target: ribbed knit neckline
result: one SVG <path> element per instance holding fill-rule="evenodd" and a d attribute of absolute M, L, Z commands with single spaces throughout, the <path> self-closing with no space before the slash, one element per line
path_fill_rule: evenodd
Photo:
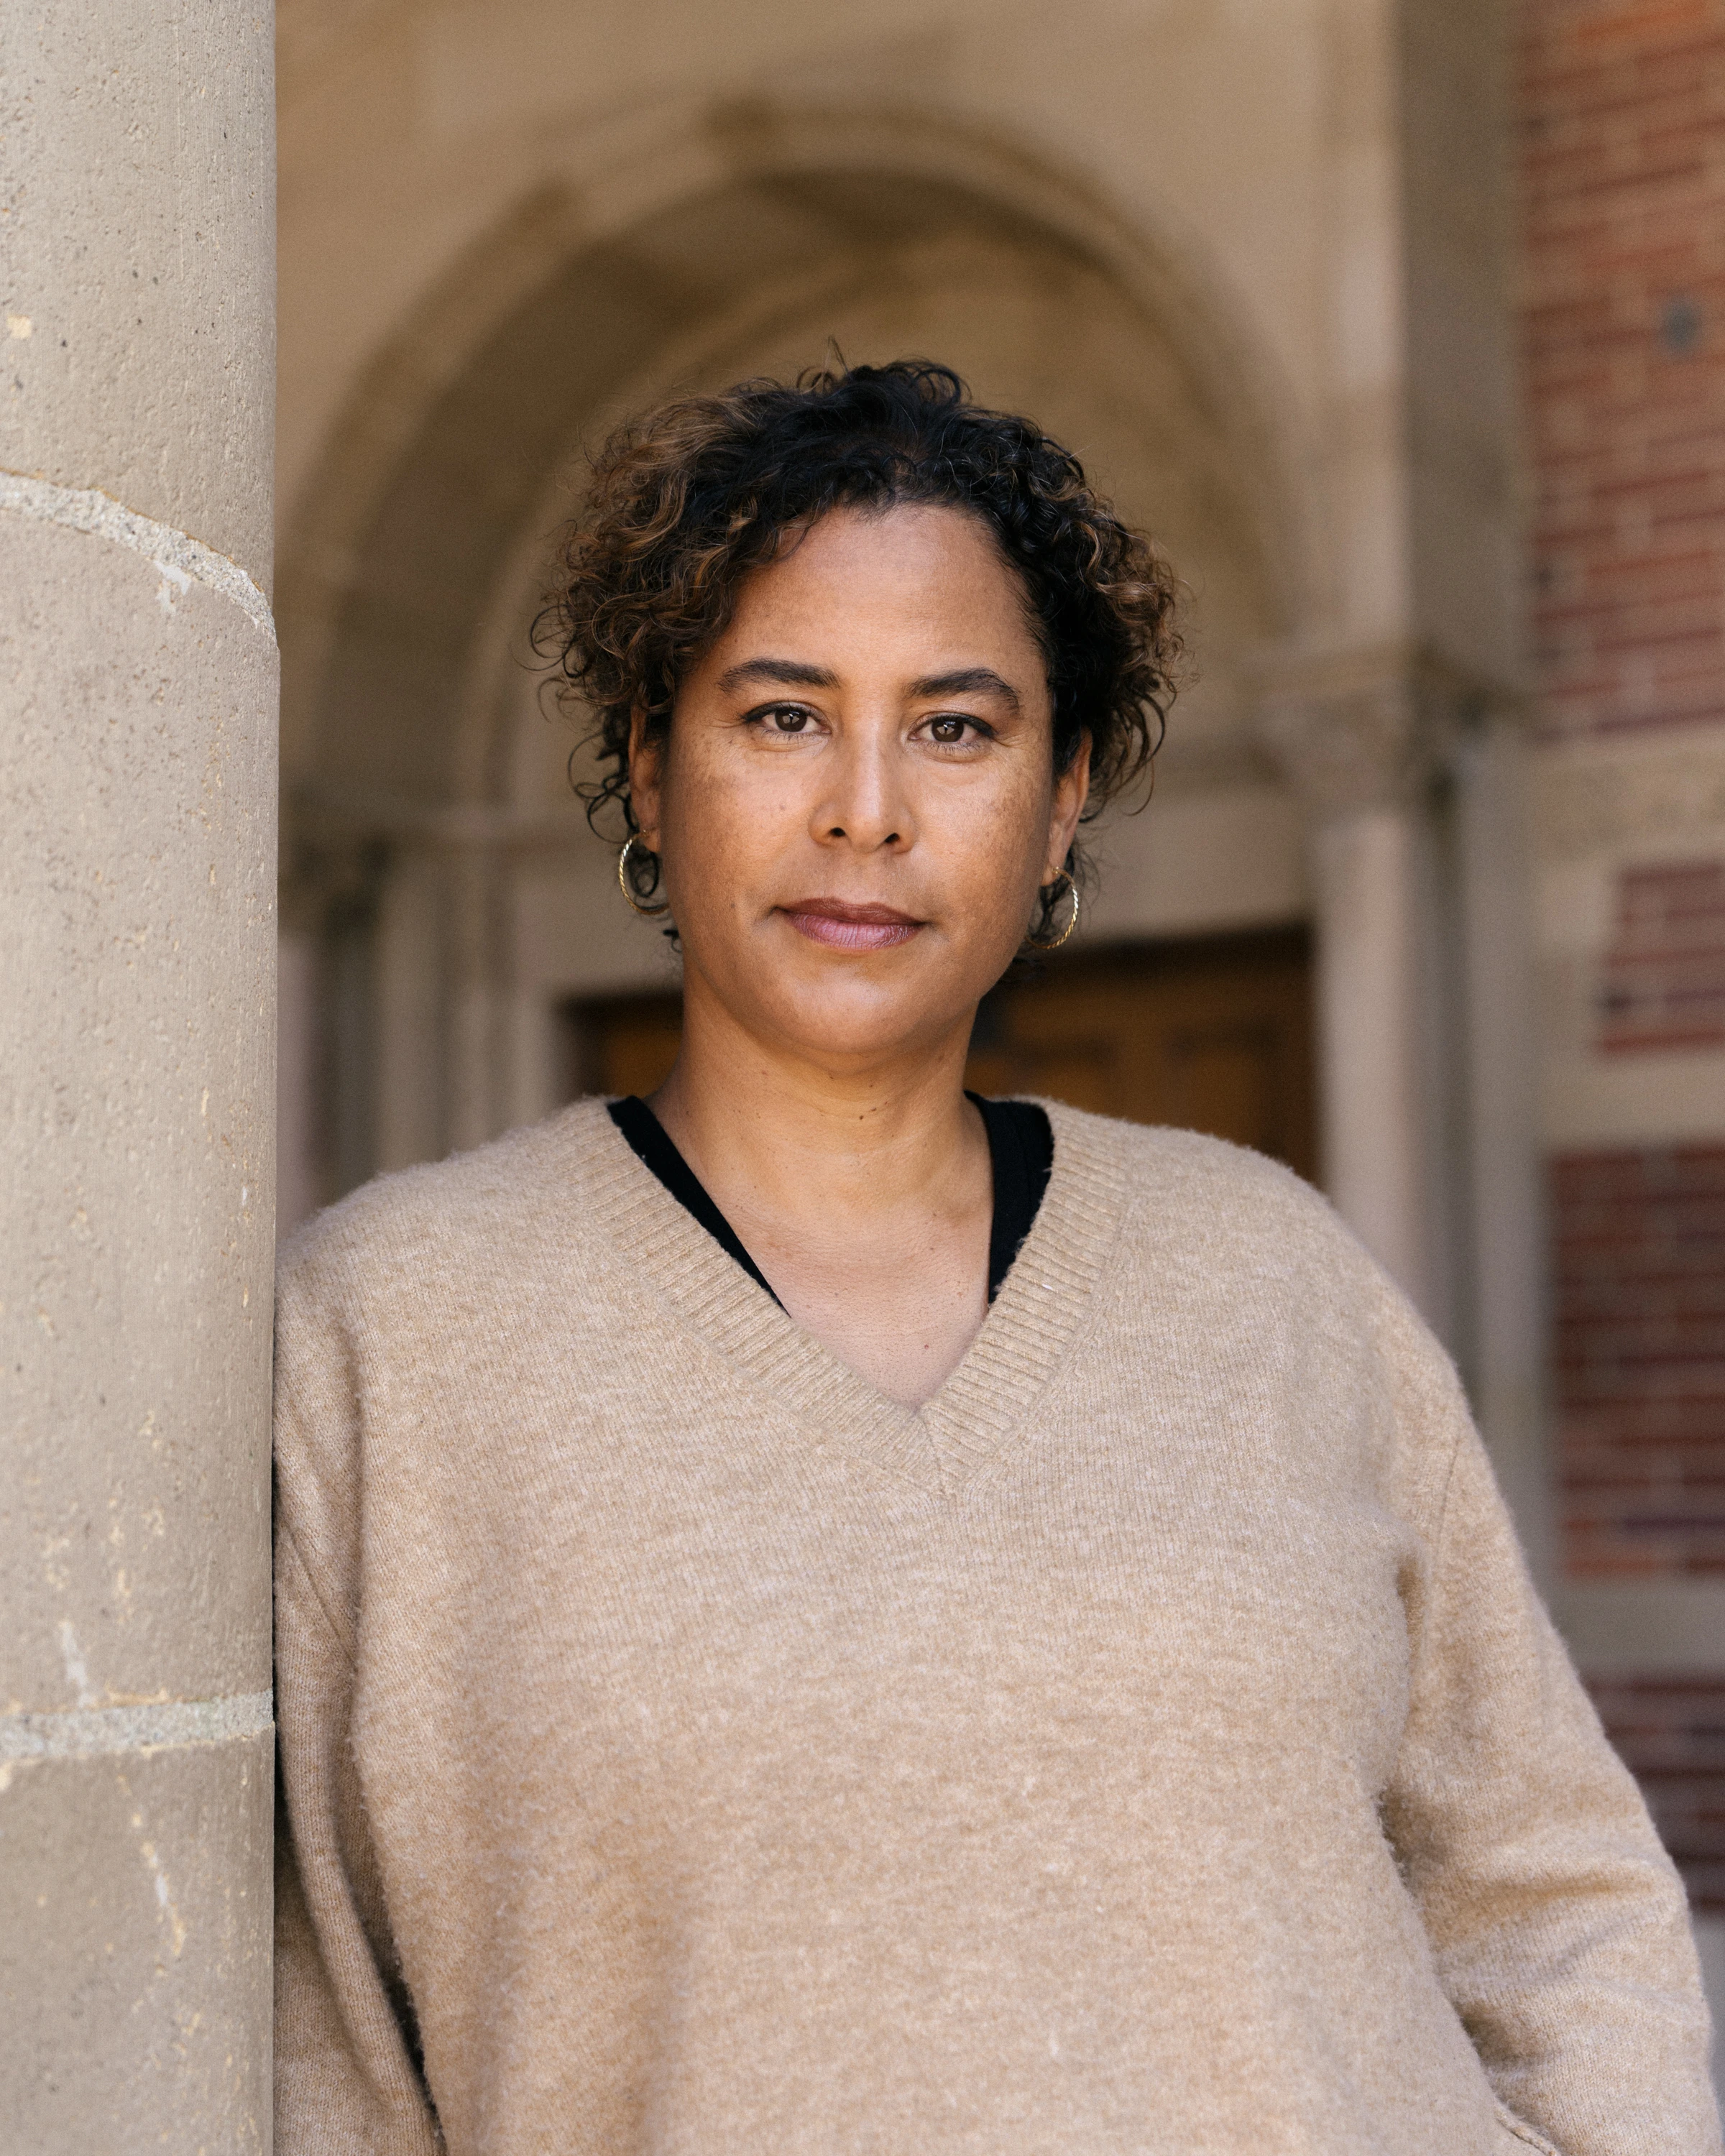
<path fill-rule="evenodd" d="M 845 1442 L 896 1475 L 937 1493 L 955 1495 L 1004 1449 L 1049 1382 L 1088 1314 L 1095 1284 L 1122 1225 L 1122 1194 L 1118 1170 L 1080 1118 L 1055 1102 L 1044 1102 L 1055 1137 L 1052 1175 L 1034 1223 L 983 1325 L 957 1366 L 921 1409 L 909 1409 L 880 1393 L 801 1327 L 741 1269 L 636 1155 L 597 1100 L 567 1111 L 580 1161 L 584 1213 L 612 1244 L 619 1265 L 647 1276 L 687 1326 L 829 1442 Z"/>

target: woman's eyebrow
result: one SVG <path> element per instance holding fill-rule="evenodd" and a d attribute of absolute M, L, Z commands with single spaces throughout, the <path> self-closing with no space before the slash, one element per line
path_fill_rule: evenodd
<path fill-rule="evenodd" d="M 830 689 L 838 686 L 838 676 L 830 670 L 803 662 L 770 657 L 761 657 L 743 661 L 726 670 L 719 678 L 717 685 L 722 691 L 752 684 Z"/>
<path fill-rule="evenodd" d="M 725 692 L 751 685 L 832 689 L 839 686 L 839 677 L 832 670 L 793 660 L 762 656 L 742 661 L 726 670 L 719 678 L 717 686 Z M 994 696 L 1016 712 L 1021 708 L 1021 700 L 1012 685 L 991 667 L 978 665 L 952 670 L 916 679 L 907 685 L 907 696 L 919 701 L 952 695 L 979 694 Z"/>
<path fill-rule="evenodd" d="M 909 693 L 915 700 L 962 694 L 981 694 L 993 696 L 1005 702 L 1015 713 L 1020 707 L 1020 697 L 1010 684 L 989 666 L 979 665 L 920 678 L 909 685 Z"/>

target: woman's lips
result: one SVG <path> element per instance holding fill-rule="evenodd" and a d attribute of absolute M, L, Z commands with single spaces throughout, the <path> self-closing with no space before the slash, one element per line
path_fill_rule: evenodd
<path fill-rule="evenodd" d="M 872 904 L 858 906 L 832 900 L 810 899 L 785 906 L 779 910 L 803 936 L 828 947 L 847 951 L 876 951 L 901 944 L 912 938 L 923 924 L 913 917 L 887 906 Z"/>

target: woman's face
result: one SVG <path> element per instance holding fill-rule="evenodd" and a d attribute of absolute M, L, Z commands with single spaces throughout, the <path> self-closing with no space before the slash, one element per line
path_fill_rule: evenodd
<path fill-rule="evenodd" d="M 749 1036 L 837 1069 L 946 1043 L 1013 959 L 1029 925 L 1038 888 L 1059 873 L 1086 796 L 1088 749 L 1059 781 L 1052 773 L 1051 698 L 1020 585 L 981 521 L 946 506 L 832 511 L 743 583 L 730 625 L 682 684 L 662 752 L 634 743 L 632 793 L 644 842 L 657 854 L 685 955 L 686 999 L 716 1002 Z"/>

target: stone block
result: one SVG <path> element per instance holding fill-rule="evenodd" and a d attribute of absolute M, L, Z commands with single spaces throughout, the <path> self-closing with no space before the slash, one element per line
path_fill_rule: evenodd
<path fill-rule="evenodd" d="M 270 2148 L 273 1736 L 268 1732 L 225 1743 L 0 1765 L 0 2146 L 18 2156 L 242 2155 Z"/>
<path fill-rule="evenodd" d="M 8 1230 L 0 1248 L 0 1374 L 7 1439 L 0 1474 L 0 1714 L 218 1697 L 269 1685 L 269 1378 L 273 1266 L 275 648 L 268 631 L 232 600 L 110 540 L 0 513 L 0 666 L 8 755 L 4 849 L 0 850 L 0 1173 Z"/>
<path fill-rule="evenodd" d="M 149 0 L 106 0 L 102 8 L 30 7 L 8 9 L 0 116 L 8 171 L 28 181 L 7 188 L 0 271 L 0 467 L 74 488 L 100 488 L 140 513 L 184 531 L 237 562 L 262 588 L 269 588 L 272 536 L 275 217 L 272 10 L 248 4 L 164 8 Z"/>

